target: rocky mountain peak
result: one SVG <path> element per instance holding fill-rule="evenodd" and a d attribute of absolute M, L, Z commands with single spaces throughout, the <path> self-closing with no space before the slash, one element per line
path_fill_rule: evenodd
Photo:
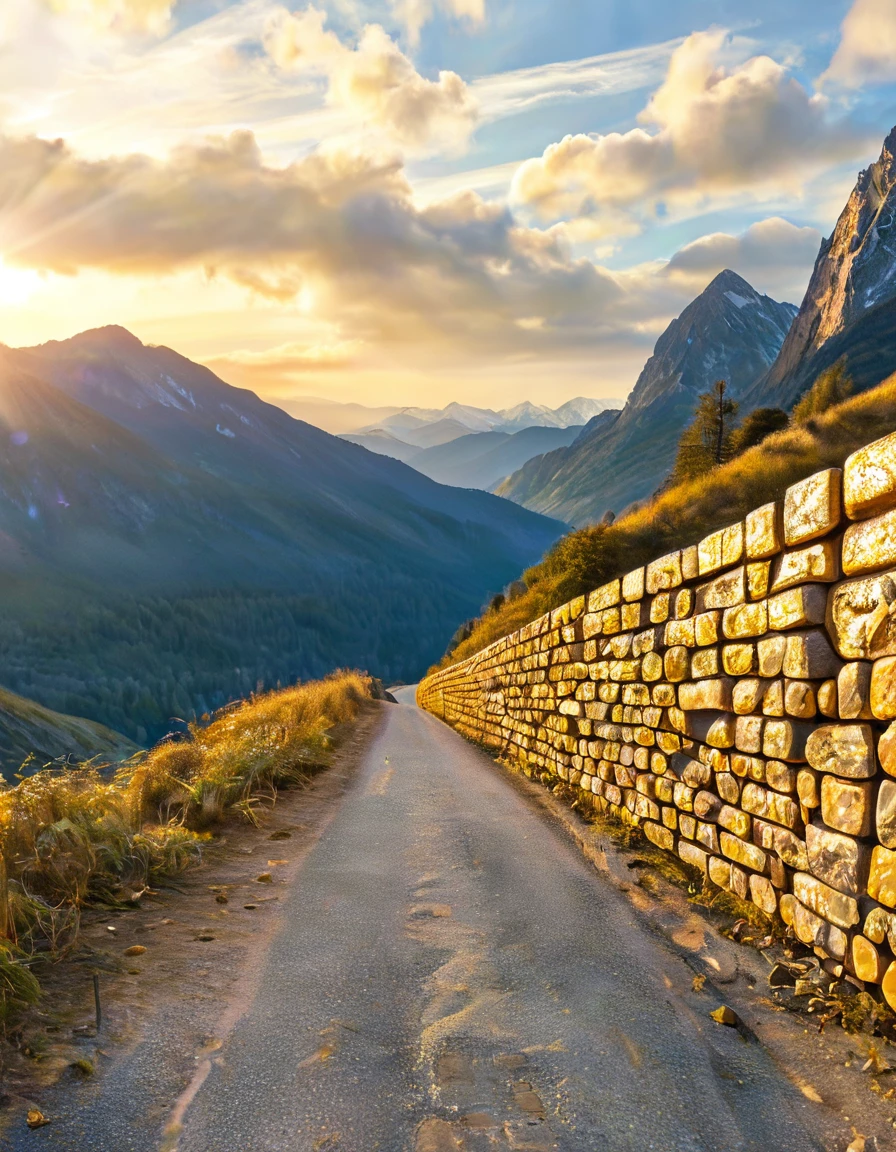
<path fill-rule="evenodd" d="M 716 276 L 704 290 L 661 335 L 630 396 L 626 408 L 639 409 L 647 406 L 672 389 L 680 389 L 698 395 L 716 379 L 725 378 L 735 396 L 739 395 L 761 375 L 775 359 L 797 310 L 794 305 L 779 302 L 761 294 L 733 270 L 725 269 Z"/>
<path fill-rule="evenodd" d="M 886 139 L 878 160 L 862 171 L 830 238 L 823 241 L 807 291 L 796 320 L 765 385 L 766 389 L 773 389 L 830 339 L 843 332 L 870 310 L 896 296 L 896 130 L 895 126 Z"/>

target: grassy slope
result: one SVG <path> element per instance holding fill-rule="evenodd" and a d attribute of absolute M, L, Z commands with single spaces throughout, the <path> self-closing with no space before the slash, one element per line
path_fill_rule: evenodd
<path fill-rule="evenodd" d="M 113 761 L 123 760 L 138 751 L 138 746 L 114 730 L 84 718 L 66 715 L 47 709 L 33 701 L 0 688 L 0 778 L 11 778 L 31 753 L 36 757 L 36 768 L 55 758 L 70 755 L 80 760 L 87 760 L 99 757 Z"/>
<path fill-rule="evenodd" d="M 527 593 L 479 619 L 471 635 L 441 661 L 440 667 L 463 659 L 556 606 L 673 549 L 697 543 L 704 535 L 739 519 L 754 508 L 782 496 L 788 486 L 820 469 L 842 465 L 849 453 L 896 429 L 896 374 L 877 387 L 848 400 L 819 417 L 767 438 L 763 443 L 704 478 L 671 488 L 648 506 L 616 522 L 610 528 L 594 527 L 568 534 L 541 562 L 526 573 Z"/>

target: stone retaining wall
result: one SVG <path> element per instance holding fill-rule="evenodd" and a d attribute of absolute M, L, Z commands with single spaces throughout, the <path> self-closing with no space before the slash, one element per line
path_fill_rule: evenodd
<path fill-rule="evenodd" d="M 707 874 L 711 881 L 781 917 L 839 973 L 840 965 L 862 981 L 882 984 L 885 997 L 896 1008 L 896 569 L 896 432 L 853 454 L 841 469 L 823 471 L 787 489 L 783 502 L 768 504 L 698 544 L 667 555 L 557 609 L 464 661 L 425 679 L 417 692 L 420 704 L 466 735 L 590 793 L 596 805 L 640 826 L 651 841 Z"/>

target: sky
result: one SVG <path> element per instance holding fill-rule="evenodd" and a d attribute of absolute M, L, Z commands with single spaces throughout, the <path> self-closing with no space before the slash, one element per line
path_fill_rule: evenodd
<path fill-rule="evenodd" d="M 107 324 L 122 324 L 147 343 L 166 344 L 285 407 L 305 396 L 370 404 L 441 406 L 453 400 L 497 409 L 527 400 L 556 406 L 577 395 L 623 398 L 663 329 L 722 268 L 731 267 L 768 295 L 800 303 L 822 237 L 829 235 L 860 170 L 876 158 L 896 118 L 896 0 L 591 0 L 122 0 L 3 0 L 0 9 L 0 342 L 23 347 Z"/>

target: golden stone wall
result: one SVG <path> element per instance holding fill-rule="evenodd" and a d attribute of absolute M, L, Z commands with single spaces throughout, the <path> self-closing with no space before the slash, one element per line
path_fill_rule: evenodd
<path fill-rule="evenodd" d="M 425 679 L 418 690 L 419 703 L 464 734 L 591 794 L 595 804 L 641 826 L 649 839 L 770 914 L 778 912 L 801 940 L 863 981 L 882 984 L 887 1000 L 896 1005 L 896 432 L 857 452 L 840 468 L 823 471 L 789 488 L 782 502 L 769 504 L 695 545 L 662 557 L 532 622 L 465 661 Z"/>

